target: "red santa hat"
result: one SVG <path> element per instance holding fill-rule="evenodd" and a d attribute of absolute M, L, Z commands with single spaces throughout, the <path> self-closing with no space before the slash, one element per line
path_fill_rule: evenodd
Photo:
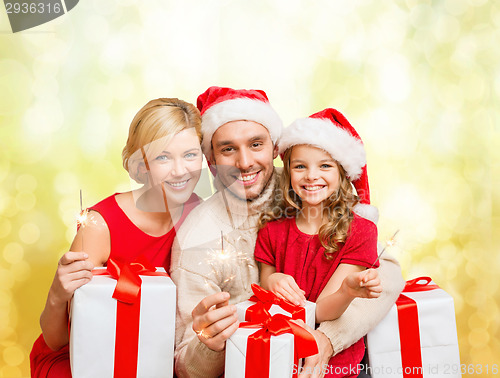
<path fill-rule="evenodd" d="M 256 122 L 267 128 L 273 143 L 277 143 L 281 135 L 283 127 L 282 121 L 270 104 L 265 92 L 261 90 L 253 90 L 235 89 L 212 86 L 197 98 L 197 106 L 201 113 L 202 119 L 202 133 L 203 137 L 202 146 L 203 152 L 209 161 L 211 158 L 212 150 L 211 146 L 212 136 L 219 127 L 229 122 L 243 120 Z"/>
<path fill-rule="evenodd" d="M 356 189 L 360 202 L 354 208 L 355 213 L 377 224 L 378 219 L 378 209 L 370 204 L 370 197 L 366 163 L 366 154 L 362 140 L 357 132 L 340 112 L 334 109 L 328 108 L 309 117 L 297 120 L 285 129 L 279 144 L 280 154 L 292 146 L 306 144 L 323 149 L 331 155 L 345 170 L 348 178 Z"/>

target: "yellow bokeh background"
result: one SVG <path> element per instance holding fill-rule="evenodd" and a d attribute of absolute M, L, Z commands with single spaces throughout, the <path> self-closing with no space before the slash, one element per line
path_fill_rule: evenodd
<path fill-rule="evenodd" d="M 105 0 L 83 0 L 67 15 L 28 31 L 12 34 L 5 11 L 0 13 L 0 377 L 28 377 L 30 347 L 40 331 L 38 321 L 60 255 L 67 250 L 75 231 L 75 215 L 79 209 L 79 188 L 83 190 L 85 204 L 90 206 L 113 192 L 129 190 L 130 183 L 119 159 L 133 114 L 150 99 L 160 97 L 178 97 L 192 102 L 210 85 L 264 89 L 286 124 L 330 106 L 341 110 L 358 130 L 367 148 L 372 201 L 380 209 L 379 233 L 383 241 L 399 229 L 398 244 L 391 249 L 401 262 L 405 278 L 427 275 L 454 297 L 461 361 L 469 370 L 464 376 L 498 377 L 500 366 L 500 253 L 499 244 L 500 171 L 500 2 L 483 0 L 397 1 L 274 0 L 260 1 L 200 0 Z"/>

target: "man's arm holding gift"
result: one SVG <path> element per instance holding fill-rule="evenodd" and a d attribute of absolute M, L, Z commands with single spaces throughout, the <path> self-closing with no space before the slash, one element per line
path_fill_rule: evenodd
<path fill-rule="evenodd" d="M 382 294 L 376 299 L 357 298 L 353 300 L 342 316 L 335 320 L 322 322 L 318 328 L 318 330 L 328 337 L 333 348 L 333 355 L 336 355 L 356 342 L 363 337 L 379 323 L 388 312 L 397 299 L 403 289 L 405 284 L 398 261 L 386 252 L 380 259 L 380 266 L 378 269 L 379 277 L 382 288 Z"/>
<path fill-rule="evenodd" d="M 106 261 L 109 255 L 110 245 L 108 228 L 101 215 L 95 212 L 90 212 L 88 217 L 91 221 L 85 228 L 80 227 L 70 248 L 59 260 L 57 269 L 47 297 L 45 307 L 40 317 L 40 324 L 45 342 L 52 350 L 58 350 L 69 342 L 68 327 L 68 303 L 72 298 L 74 291 L 91 280 L 92 276 L 91 270 L 96 266 L 102 266 Z"/>
<path fill-rule="evenodd" d="M 376 299 L 360 298 L 354 299 L 344 313 L 337 320 L 322 322 L 316 330 L 308 329 L 313 335 L 317 341 L 319 354 L 305 358 L 303 373 L 298 378 L 311 378 L 322 377 L 322 367 L 328 363 L 329 359 L 355 343 L 377 325 L 387 313 L 395 302 L 403 289 L 405 284 L 399 264 L 396 259 L 386 253 L 381 257 L 378 271 L 381 285 L 383 289 L 381 295 Z M 308 372 L 315 372 L 311 376 Z"/>

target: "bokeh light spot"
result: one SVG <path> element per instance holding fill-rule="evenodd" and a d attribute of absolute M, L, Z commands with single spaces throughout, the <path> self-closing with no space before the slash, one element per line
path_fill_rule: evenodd
<path fill-rule="evenodd" d="M 28 211 L 33 209 L 36 203 L 36 199 L 35 195 L 31 192 L 24 191 L 17 194 L 15 200 L 17 207 L 22 211 Z"/>
<path fill-rule="evenodd" d="M 482 328 L 473 328 L 469 334 L 468 340 L 471 345 L 471 346 L 476 348 L 483 347 L 488 343 L 490 338 L 489 334 L 486 329 Z"/>
<path fill-rule="evenodd" d="M 0 239 L 3 238 L 7 237 L 10 233 L 12 229 L 12 226 L 10 221 L 6 218 L 0 218 Z"/>
<path fill-rule="evenodd" d="M 0 268 L 0 288 L 5 289 L 10 289 L 14 285 L 15 279 L 11 271 L 6 269 Z"/>
<path fill-rule="evenodd" d="M 19 191 L 34 191 L 37 187 L 37 180 L 33 175 L 29 174 L 21 174 L 16 180 L 16 189 Z"/>
<path fill-rule="evenodd" d="M 60 194 L 77 193 L 79 189 L 77 176 L 73 172 L 63 171 L 57 174 L 54 180 L 54 189 Z"/>
<path fill-rule="evenodd" d="M 11 264 L 15 264 L 21 262 L 24 256 L 24 250 L 22 246 L 18 243 L 14 242 L 11 242 L 6 245 L 3 250 L 3 256 L 5 261 Z"/>
<path fill-rule="evenodd" d="M 22 349 L 20 347 L 16 346 L 11 346 L 6 348 L 5 347 L 3 354 L 3 358 L 6 364 L 10 366 L 17 366 L 21 364 L 24 360 L 24 353 Z"/>
<path fill-rule="evenodd" d="M 7 176 L 9 172 L 10 168 L 10 162 L 2 153 L 0 156 L 0 182 L 4 180 Z"/>
<path fill-rule="evenodd" d="M 15 61 L 3 58 L 0 62 L 0 88 L 2 88 L 2 101 L 0 101 L 0 114 L 5 115 L 17 113 L 24 110 L 31 100 L 30 89 L 30 73 L 23 64 Z"/>
<path fill-rule="evenodd" d="M 23 377 L 22 371 L 21 371 L 19 367 L 15 366 L 5 366 L 0 369 L 0 378 L 19 378 Z"/>
<path fill-rule="evenodd" d="M 11 271 L 13 274 L 17 282 L 22 282 L 27 281 L 30 277 L 31 273 L 32 273 L 30 265 L 25 261 L 20 261 L 17 263 L 12 265 L 11 267 Z"/>
<path fill-rule="evenodd" d="M 22 225 L 19 231 L 19 236 L 21 240 L 22 241 L 27 244 L 32 244 L 38 241 L 40 236 L 40 230 L 37 224 L 28 222 L 23 225 Z"/>

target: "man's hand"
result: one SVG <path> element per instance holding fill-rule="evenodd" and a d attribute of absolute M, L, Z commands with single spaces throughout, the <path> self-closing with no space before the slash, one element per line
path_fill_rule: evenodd
<path fill-rule="evenodd" d="M 313 335 L 316 341 L 318 348 L 318 354 L 311 356 L 305 358 L 304 364 L 302 367 L 302 372 L 297 378 L 322 378 L 325 372 L 324 368 L 328 363 L 333 353 L 333 349 L 330 341 L 325 334 L 320 331 L 314 330 L 310 327 L 300 320 L 293 321 L 301 326 Z"/>
<path fill-rule="evenodd" d="M 196 306 L 192 312 L 193 322 L 193 329 L 197 334 L 199 340 L 209 348 L 215 351 L 220 351 L 224 350 L 226 341 L 238 328 L 239 324 L 236 312 L 236 306 L 227 304 L 230 297 L 229 293 L 221 292 L 206 297 Z"/>

